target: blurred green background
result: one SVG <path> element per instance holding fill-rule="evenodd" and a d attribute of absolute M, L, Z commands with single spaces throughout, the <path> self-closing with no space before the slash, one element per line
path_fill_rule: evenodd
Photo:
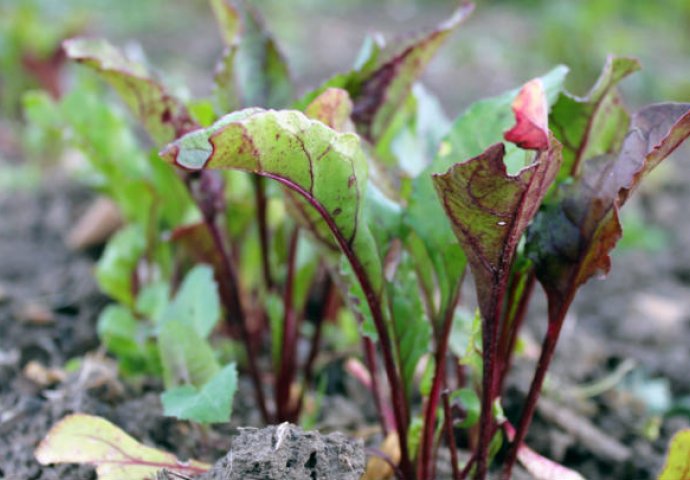
<path fill-rule="evenodd" d="M 639 57 L 645 70 L 624 82 L 623 89 L 632 108 L 655 100 L 690 101 L 690 0 L 506 0 L 500 1 L 478 0 L 476 12 L 435 59 L 424 79 L 430 89 L 440 97 L 448 114 L 453 117 L 472 100 L 513 87 L 561 62 L 571 68 L 567 87 L 575 94 L 583 95 L 598 75 L 607 53 Z M 169 84 L 190 86 L 189 95 L 204 95 L 210 91 L 209 75 L 222 47 L 206 0 L 131 0 L 0 0 L 0 105 L 5 118 L 19 118 L 21 92 L 39 85 L 30 61 L 51 59 L 61 39 L 76 34 L 104 36 L 138 54 L 140 45 L 151 62 L 169 75 Z M 365 36 L 379 31 L 387 38 L 433 25 L 449 15 L 458 1 L 444 0 L 253 0 L 278 40 L 289 61 L 300 92 L 336 72 L 349 69 Z"/>

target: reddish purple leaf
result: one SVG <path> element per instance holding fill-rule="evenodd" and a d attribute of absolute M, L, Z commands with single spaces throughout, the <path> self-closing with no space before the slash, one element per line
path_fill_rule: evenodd
<path fill-rule="evenodd" d="M 690 134 L 690 104 L 659 104 L 647 107 L 633 117 L 631 128 L 623 143 L 621 153 L 617 157 L 609 155 L 597 157 L 585 163 L 581 176 L 573 184 L 562 187 L 556 204 L 549 205 L 538 215 L 528 233 L 527 253 L 535 263 L 536 272 L 549 297 L 551 313 L 555 316 L 569 305 L 578 287 L 595 275 L 608 273 L 611 261 L 609 255 L 622 233 L 617 211 L 637 186 L 643 177 L 679 146 Z"/>
<path fill-rule="evenodd" d="M 512 107 L 517 123 L 508 131 L 504 135 L 505 140 L 514 143 L 523 149 L 540 150 L 546 150 L 549 146 L 548 117 L 548 103 L 542 82 L 538 78 L 530 81 L 524 85 L 513 102 Z"/>

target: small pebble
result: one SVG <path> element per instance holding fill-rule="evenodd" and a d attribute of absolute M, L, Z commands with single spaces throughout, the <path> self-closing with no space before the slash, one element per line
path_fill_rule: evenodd
<path fill-rule="evenodd" d="M 50 325 L 54 324 L 56 319 L 54 314 L 51 310 L 44 306 L 36 303 L 29 303 L 22 308 L 19 314 L 19 319 L 23 322 L 30 324 L 41 326 Z"/>

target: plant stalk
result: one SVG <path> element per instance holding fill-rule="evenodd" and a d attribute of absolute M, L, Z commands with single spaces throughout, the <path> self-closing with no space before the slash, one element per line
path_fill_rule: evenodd
<path fill-rule="evenodd" d="M 276 382 L 275 394 L 276 410 L 276 423 L 281 423 L 287 421 L 296 421 L 291 415 L 294 410 L 291 402 L 292 398 L 290 388 L 295 378 L 296 356 L 296 347 L 299 334 L 299 322 L 293 304 L 294 291 L 293 287 L 295 275 L 297 250 L 299 238 L 299 228 L 295 227 L 290 238 L 288 258 L 288 267 L 283 299 L 284 309 L 284 318 L 281 353 L 281 363 Z"/>
<path fill-rule="evenodd" d="M 543 342 L 540 356 L 525 404 L 523 412 L 504 466 L 502 480 L 510 480 L 512 469 L 516 461 L 519 447 L 525 438 L 534 414 L 548 368 L 553 357 L 565 316 L 574 297 L 576 289 L 572 289 L 565 301 L 561 302 L 554 308 L 552 303 L 549 307 L 549 322 Z"/>
<path fill-rule="evenodd" d="M 265 191 L 265 179 L 259 175 L 254 175 L 255 199 L 257 207 L 257 219 L 261 253 L 262 261 L 262 269 L 265 285 L 268 290 L 272 289 L 274 285 L 271 269 L 270 258 L 269 235 L 267 215 L 267 199 Z"/>
<path fill-rule="evenodd" d="M 262 171 L 261 175 L 271 178 L 279 182 L 300 194 L 319 213 L 326 223 L 334 236 L 341 250 L 346 256 L 365 295 L 378 335 L 386 373 L 391 387 L 393 408 L 395 416 L 397 430 L 399 435 L 401 455 L 400 468 L 407 479 L 415 479 L 415 472 L 409 454 L 407 439 L 408 418 L 404 388 L 396 365 L 390 338 L 378 294 L 374 289 L 363 265 L 352 249 L 350 243 L 342 234 L 336 225 L 333 219 L 323 206 L 298 184 L 282 176 Z"/>
<path fill-rule="evenodd" d="M 450 451 L 452 471 L 454 480 L 460 480 L 460 473 L 458 462 L 458 458 L 457 449 L 453 427 L 452 416 L 449 399 L 449 394 L 448 390 L 444 390 L 441 394 L 442 401 L 444 412 L 444 422 L 448 445 Z"/>
<path fill-rule="evenodd" d="M 462 275 L 457 284 L 445 308 L 443 321 L 435 356 L 435 371 L 429 396 L 426 406 L 424 417 L 424 423 L 418 465 L 418 472 L 419 480 L 431 480 L 432 454 L 439 399 L 446 375 L 446 358 L 450 334 L 452 327 L 454 314 L 460 295 L 460 291 L 464 275 Z"/>
<path fill-rule="evenodd" d="M 216 249 L 221 256 L 223 269 L 226 276 L 231 287 L 229 290 L 232 296 L 231 301 L 225 305 L 228 315 L 236 321 L 239 325 L 241 335 L 247 351 L 247 358 L 250 375 L 254 388 L 256 398 L 264 423 L 271 423 L 271 417 L 268 411 L 260 375 L 259 370 L 256 364 L 256 354 L 254 347 L 246 322 L 246 318 L 237 287 L 237 274 L 224 244 L 223 239 L 215 218 L 210 218 L 205 216 L 205 222 L 211 234 Z"/>

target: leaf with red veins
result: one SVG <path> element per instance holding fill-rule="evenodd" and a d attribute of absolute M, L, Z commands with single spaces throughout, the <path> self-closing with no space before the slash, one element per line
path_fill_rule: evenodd
<path fill-rule="evenodd" d="M 514 143 L 523 149 L 540 150 L 545 150 L 549 148 L 548 116 L 548 104 L 543 84 L 541 80 L 537 78 L 530 81 L 524 85 L 513 102 L 512 107 L 517 123 L 508 131 L 504 135 L 505 140 Z"/>
<path fill-rule="evenodd" d="M 179 460 L 172 454 L 143 445 L 114 425 L 103 418 L 79 413 L 67 416 L 51 428 L 36 450 L 34 454 L 39 463 L 43 465 L 62 463 L 90 464 L 95 466 L 99 480 L 141 479 L 154 478 L 157 472 L 164 468 L 185 478 L 202 474 L 210 469 L 210 465 L 192 460 L 184 462 Z"/>
<path fill-rule="evenodd" d="M 521 235 L 536 213 L 543 198 L 554 179 L 560 165 L 561 145 L 552 137 L 550 149 L 539 153 L 535 161 L 514 176 L 508 175 L 503 159 L 506 150 L 503 144 L 496 144 L 480 155 L 465 162 L 454 165 L 447 173 L 434 175 L 433 181 L 457 237 L 466 254 L 475 279 L 480 308 L 484 318 L 492 319 L 498 309 L 496 291 L 505 286 L 514 254 Z"/>
<path fill-rule="evenodd" d="M 345 132 L 354 132 L 354 127 L 350 117 L 352 112 L 353 106 L 352 102 L 347 91 L 339 88 L 328 88 L 308 105 L 304 112 L 310 118 L 320 121 L 336 131 Z"/>
<path fill-rule="evenodd" d="M 556 202 L 545 207 L 538 215 L 528 231 L 527 240 L 527 254 L 534 261 L 537 277 L 548 294 L 551 314 L 555 320 L 567 308 L 579 287 L 593 276 L 608 273 L 611 264 L 610 253 L 622 234 L 619 218 L 619 209 L 626 201 L 645 175 L 666 158 L 690 135 L 690 104 L 657 104 L 645 108 L 634 116 L 619 156 L 608 155 L 597 157 L 585 162 L 581 176 L 572 184 L 563 186 L 559 191 Z"/>
<path fill-rule="evenodd" d="M 551 130 L 563 145 L 563 164 L 559 177 L 559 181 L 571 176 L 577 176 L 583 162 L 594 157 L 607 154 L 616 154 L 620 149 L 631 119 L 616 86 L 620 81 L 641 68 L 637 59 L 610 56 L 607 60 L 599 79 L 586 96 L 581 98 L 562 93 L 553 107 L 549 118 Z"/>
<path fill-rule="evenodd" d="M 248 109 L 227 115 L 210 127 L 192 132 L 169 145 L 160 155 L 168 161 L 190 170 L 208 169 L 232 169 L 245 171 L 273 179 L 282 184 L 299 215 L 298 219 L 326 247 L 354 253 L 362 267 L 361 273 L 370 279 L 373 291 L 380 295 L 382 291 L 381 259 L 370 227 L 363 217 L 367 184 L 368 166 L 357 135 L 350 133 L 339 133 L 320 122 L 308 118 L 298 111 L 266 111 L 258 109 Z"/>
<path fill-rule="evenodd" d="M 354 104 L 352 118 L 360 134 L 372 143 L 376 143 L 384 133 L 410 93 L 413 86 L 433 57 L 451 33 L 470 15 L 474 8 L 473 4 L 463 4 L 445 21 L 429 32 L 408 41 L 392 41 L 389 47 L 374 51 L 376 57 L 364 63 L 364 67 L 334 77 L 299 101 L 296 106 L 302 109 L 328 88 L 333 87 L 343 88 L 349 92 Z"/>
<path fill-rule="evenodd" d="M 164 86 L 151 77 L 145 66 L 129 59 L 119 50 L 104 39 L 94 39 L 76 38 L 64 41 L 63 47 L 68 57 L 93 69 L 109 82 L 143 125 L 156 143 L 162 145 L 187 132 L 197 128 L 183 103 L 168 93 Z"/>

